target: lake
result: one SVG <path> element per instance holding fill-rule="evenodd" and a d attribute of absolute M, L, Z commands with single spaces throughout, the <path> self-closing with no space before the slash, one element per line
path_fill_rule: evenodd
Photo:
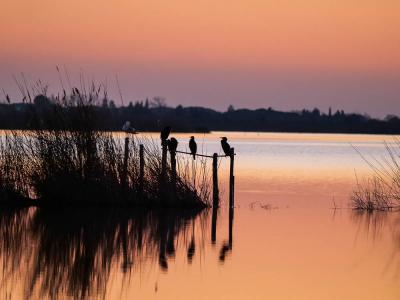
<path fill-rule="evenodd" d="M 393 136 L 373 135 L 268 133 L 215 132 L 196 135 L 199 152 L 210 154 L 221 151 L 218 137 L 226 136 L 237 154 L 235 158 L 235 210 L 228 210 L 228 183 L 229 159 L 221 158 L 219 164 L 219 183 L 221 191 L 221 208 L 217 211 L 208 210 L 203 212 L 162 210 L 149 212 L 134 210 L 81 210 L 65 209 L 61 211 L 50 209 L 3 209 L 0 213 L 0 266 L 2 270 L 0 283 L 1 299 L 89 298 L 94 299 L 291 299 L 398 299 L 400 295 L 400 215 L 395 212 L 388 213 L 380 212 L 369 214 L 349 209 L 351 193 L 357 183 L 373 173 L 359 153 L 369 159 L 386 157 L 384 141 L 393 143 Z M 180 150 L 187 150 L 190 134 L 176 134 Z M 157 139 L 159 134 L 142 134 Z"/>

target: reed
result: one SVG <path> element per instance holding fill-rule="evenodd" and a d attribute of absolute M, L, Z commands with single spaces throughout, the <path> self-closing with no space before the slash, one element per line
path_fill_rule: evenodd
<path fill-rule="evenodd" d="M 360 183 L 357 177 L 357 186 L 351 197 L 351 204 L 354 209 L 371 211 L 380 210 L 386 211 L 400 208 L 400 141 L 396 138 L 393 144 L 385 143 L 385 146 L 387 155 L 379 160 L 375 158 L 371 159 L 366 158 L 357 148 L 356 150 L 373 171 L 373 175 L 364 182 Z"/>
<path fill-rule="evenodd" d="M 19 136 L 16 132 L 11 132 L 0 136 L 0 204 L 4 204 L 21 205 L 26 203 L 29 198 L 29 178 L 27 175 L 27 169 L 28 161 L 26 156 L 24 156 L 24 146 L 23 137 Z"/>
<path fill-rule="evenodd" d="M 36 205 L 91 205 L 95 204 L 163 206 L 209 206 L 210 186 L 205 161 L 194 164 L 191 170 L 187 169 L 192 160 L 182 158 L 178 158 L 178 176 L 172 180 L 172 171 L 168 167 L 165 179 L 160 178 L 161 170 L 161 156 L 158 142 L 144 138 L 139 138 L 129 133 L 118 134 L 96 130 L 101 122 L 96 112 L 99 89 L 92 86 L 87 89 L 80 90 L 73 88 L 69 97 L 57 98 L 48 103 L 35 105 L 32 110 L 30 120 L 33 130 L 21 132 L 6 132 L 0 140 L 0 202 L 11 202 L 17 199 L 34 199 Z M 142 192 L 140 185 L 139 150 L 140 144 L 144 145 L 145 153 L 145 167 Z M 124 158 L 125 147 L 122 142 L 126 136 L 129 140 L 128 147 L 128 158 Z M 37 112 L 44 109 L 49 110 L 48 114 L 41 114 Z M 44 120 L 43 115 L 48 116 Z"/>

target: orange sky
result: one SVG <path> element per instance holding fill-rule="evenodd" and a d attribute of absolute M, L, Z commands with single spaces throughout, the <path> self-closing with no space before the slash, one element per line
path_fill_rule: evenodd
<path fill-rule="evenodd" d="M 162 77 L 186 78 L 185 72 L 215 72 L 235 72 L 240 77 L 245 73 L 285 72 L 321 72 L 325 74 L 366 73 L 375 76 L 390 76 L 400 73 L 400 2 L 396 0 L 279 0 L 202 1 L 198 2 L 177 0 L 161 1 L 127 1 L 35 0 L 2 0 L 0 15 L 0 86 L 6 85 L 8 74 L 31 70 L 35 77 L 46 77 L 49 71 L 43 66 L 67 65 L 72 68 L 86 68 L 98 75 L 100 69 L 105 73 L 119 73 L 128 78 L 132 75 L 126 69 L 146 70 L 163 67 L 163 73 L 152 74 L 149 78 Z M 140 97 L 145 94 L 150 96 L 159 93 L 182 100 L 188 98 L 199 102 L 204 95 L 192 96 L 154 87 L 154 90 L 127 91 L 127 96 Z M 297 103 L 293 95 L 282 94 L 281 100 L 289 101 L 283 107 L 315 105 L 304 100 Z M 266 92 L 260 91 L 253 97 L 259 99 L 249 106 L 270 106 L 260 99 L 273 97 Z M 229 98 L 216 92 L 215 96 L 221 96 L 221 106 L 225 107 Z M 244 106 L 244 95 L 235 100 L 237 106 Z M 333 98 L 327 102 L 322 97 L 320 105 L 335 104 Z M 291 80 L 286 79 L 289 89 L 295 75 L 291 74 Z M 389 95 L 398 92 L 391 86 Z M 194 85 L 191 94 L 196 95 L 197 91 Z M 263 74 L 254 79 L 262 81 Z M 246 91 L 251 88 L 243 82 Z M 202 87 L 208 84 L 201 79 Z M 383 86 L 376 87 L 381 90 L 386 91 Z M 348 109 L 358 109 L 357 105 Z M 341 99 L 338 104 L 347 102 Z M 227 82 L 226 87 L 234 83 Z"/>

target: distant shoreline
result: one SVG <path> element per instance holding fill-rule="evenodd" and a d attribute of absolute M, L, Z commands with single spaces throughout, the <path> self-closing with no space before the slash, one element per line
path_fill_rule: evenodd
<path fill-rule="evenodd" d="M 271 133 L 294 134 L 329 134 L 336 135 L 340 134 L 347 135 L 382 135 L 395 136 L 400 135 L 400 133 L 382 133 L 348 132 L 307 132 L 285 131 L 254 131 L 232 130 L 212 130 L 207 132 L 189 131 L 185 131 L 173 130 L 174 133 L 181 134 L 212 134 L 217 132 L 236 133 L 261 133 L 266 134 Z M 34 131 L 35 129 L 5 128 L 0 128 L 0 135 L 2 131 Z M 159 134 L 159 131 L 149 131 L 143 130 L 145 131 L 138 131 L 139 134 Z M 127 134 L 123 131 L 119 130 L 98 130 L 113 133 Z"/>
<path fill-rule="evenodd" d="M 305 110 L 294 112 L 284 112 L 275 110 L 271 108 L 250 110 L 246 109 L 236 109 L 232 107 L 225 113 L 202 107 L 184 107 L 180 105 L 174 108 L 163 105 L 155 106 L 150 104 L 146 101 L 130 102 L 128 106 L 115 107 L 114 102 L 104 99 L 101 104 L 92 105 L 96 121 L 93 129 L 101 131 L 121 131 L 122 125 L 129 120 L 134 128 L 141 132 L 158 132 L 166 125 L 171 126 L 174 132 L 189 133 L 208 133 L 215 131 L 266 132 L 307 133 L 358 134 L 380 134 L 395 135 L 400 134 L 400 118 L 393 115 L 387 116 L 384 120 L 372 118 L 368 116 L 354 113 L 346 113 L 342 111 L 323 113 L 316 109 L 311 111 Z M 41 123 L 53 124 L 47 120 L 56 118 L 60 115 L 67 116 L 73 119 L 77 114 L 77 110 L 72 106 L 67 108 L 62 106 L 57 99 L 39 95 L 30 103 L 18 103 L 0 104 L 0 129 L 8 130 L 60 129 L 47 125 L 44 129 Z"/>

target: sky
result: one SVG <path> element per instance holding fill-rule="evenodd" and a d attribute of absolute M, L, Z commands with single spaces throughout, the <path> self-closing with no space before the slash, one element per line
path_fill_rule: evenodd
<path fill-rule="evenodd" d="M 324 111 L 340 109 L 350 112 L 366 113 L 372 116 L 383 117 L 389 114 L 400 114 L 400 0 L 240 0 L 218 1 L 148 0 L 144 1 L 126 0 L 34 0 L 0 0 L 0 87 L 16 101 L 21 98 L 13 78 L 24 74 L 29 85 L 40 79 L 49 85 L 51 93 L 61 89 L 56 66 L 67 71 L 73 82 L 78 86 L 80 74 L 99 83 L 106 83 L 111 96 L 121 103 L 116 82 L 117 76 L 124 103 L 154 96 L 166 97 L 168 105 L 191 105 L 211 107 L 223 111 L 231 104 L 238 108 L 270 107 L 281 110 L 294 110 L 317 107 Z M 0 91 L 0 100 L 5 97 Z"/>

